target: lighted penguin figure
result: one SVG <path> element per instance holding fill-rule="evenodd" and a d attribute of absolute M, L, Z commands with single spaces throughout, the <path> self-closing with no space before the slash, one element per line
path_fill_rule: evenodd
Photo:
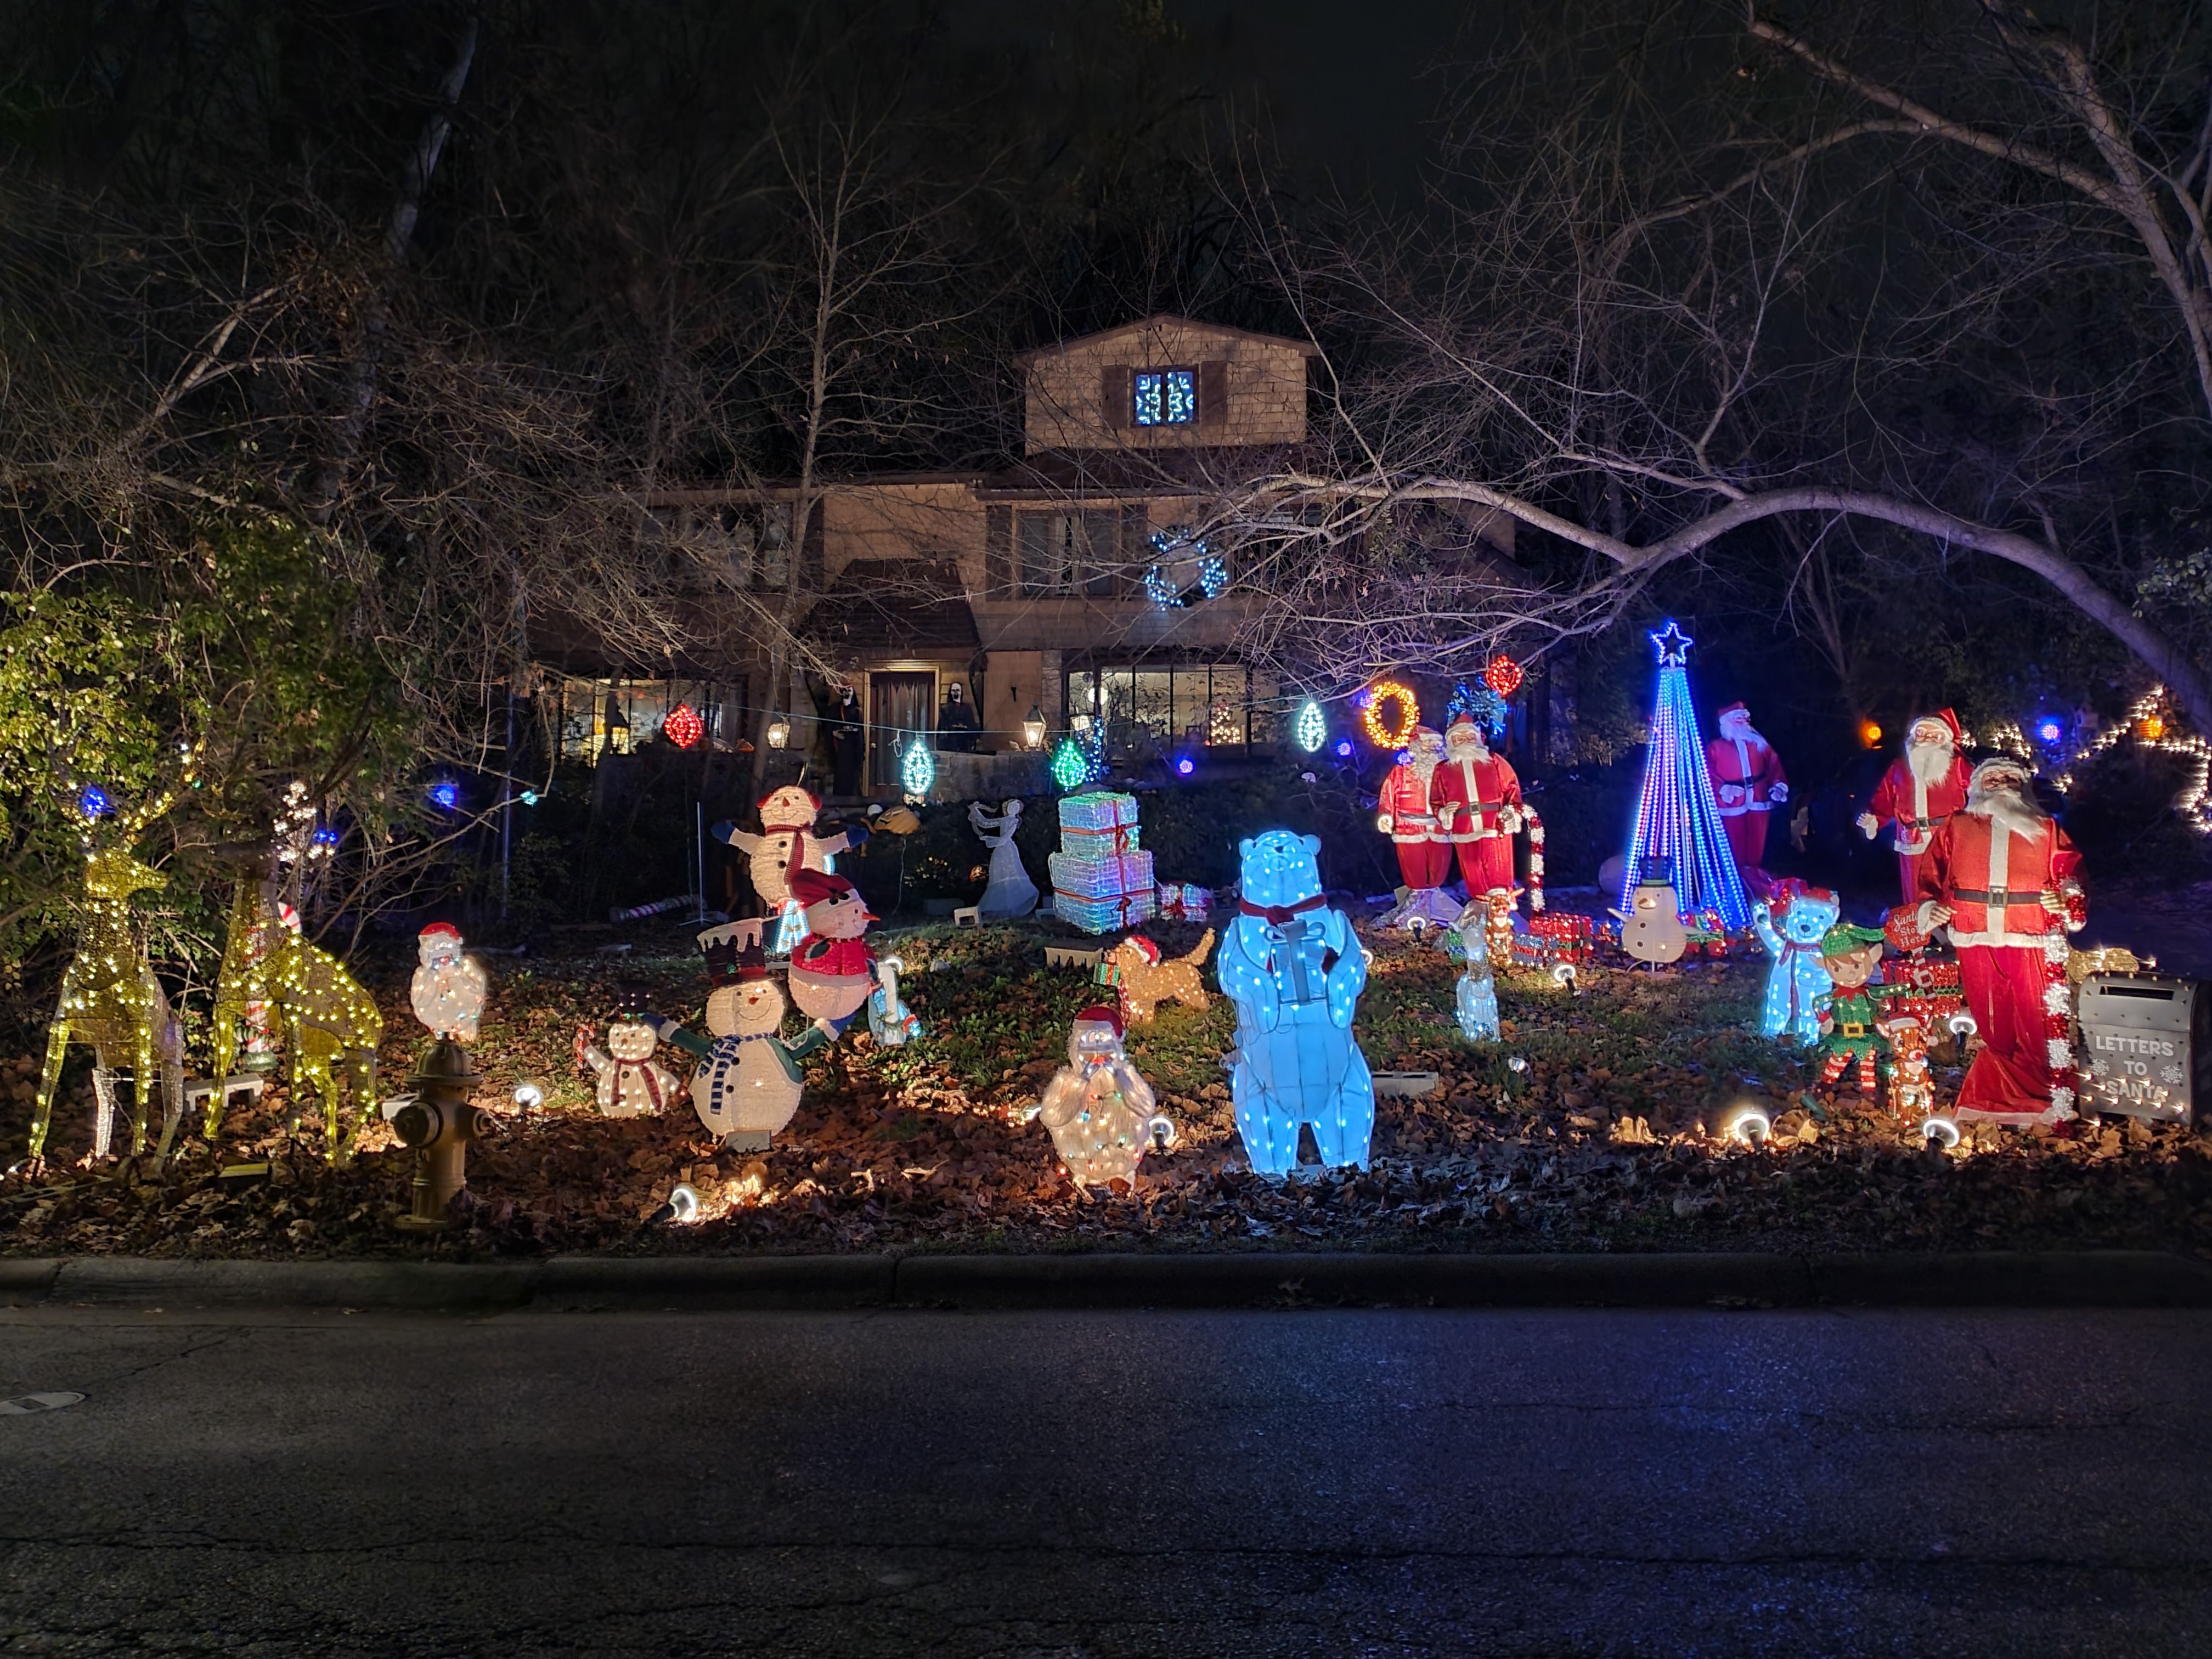
<path fill-rule="evenodd" d="M 1350 1029 L 1367 975 L 1367 957 L 1346 915 L 1327 907 L 1316 861 L 1319 839 L 1273 830 L 1241 843 L 1241 900 L 1216 959 L 1217 975 L 1239 1015 L 1231 1077 L 1232 1105 L 1251 1167 L 1261 1175 L 1285 1175 L 1296 1165 L 1300 1123 L 1310 1123 L 1323 1164 L 1367 1167 L 1374 1120 L 1372 1075 Z"/>
<path fill-rule="evenodd" d="M 1759 1024 L 1762 1036 L 1810 1046 L 1819 1036 L 1817 1004 L 1832 991 L 1832 980 L 1821 957 L 1821 942 L 1839 917 L 1839 902 L 1833 891 L 1809 887 L 1799 878 L 1787 878 L 1775 884 L 1771 897 L 1754 904 L 1752 921 L 1756 935 L 1774 960 L 1765 986 Z"/>
<path fill-rule="evenodd" d="M 1462 912 L 1455 926 L 1465 968 L 1455 987 L 1455 1012 L 1463 1036 L 1470 1042 L 1496 1042 L 1501 1037 L 1500 1018 L 1495 988 L 1490 928 L 1492 908 L 1486 898 L 1471 901 Z"/>
<path fill-rule="evenodd" d="M 1172 1121 L 1156 1110 L 1154 1093 L 1126 1056 L 1121 1018 L 1115 1009 L 1094 1006 L 1081 1012 L 1073 1024 L 1068 1047 L 1069 1065 L 1055 1073 L 1042 1093 L 1038 1114 L 1071 1175 L 1081 1185 L 1102 1184 L 1115 1178 L 1131 1182 L 1147 1148 L 1172 1145 L 1176 1133 Z"/>

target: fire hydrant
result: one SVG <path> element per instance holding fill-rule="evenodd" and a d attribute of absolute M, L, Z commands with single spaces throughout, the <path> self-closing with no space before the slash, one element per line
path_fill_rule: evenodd
<path fill-rule="evenodd" d="M 392 1125 L 399 1142 L 416 1151 L 411 1212 L 398 1218 L 396 1225 L 407 1231 L 440 1231 L 450 1225 L 449 1208 L 454 1196 L 465 1186 L 465 1148 L 476 1132 L 476 1112 L 469 1098 L 477 1078 L 462 1046 L 443 1038 L 432 1044 L 410 1079 L 418 1097 L 397 1113 Z"/>

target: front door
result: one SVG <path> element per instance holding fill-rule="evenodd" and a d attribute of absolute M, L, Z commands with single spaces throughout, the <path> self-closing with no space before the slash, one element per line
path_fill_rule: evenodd
<path fill-rule="evenodd" d="M 929 741 L 933 734 L 936 703 L 936 677 L 933 672 L 872 672 L 869 677 L 868 780 L 872 791 L 891 790 L 899 787 L 899 761 L 916 734 Z"/>

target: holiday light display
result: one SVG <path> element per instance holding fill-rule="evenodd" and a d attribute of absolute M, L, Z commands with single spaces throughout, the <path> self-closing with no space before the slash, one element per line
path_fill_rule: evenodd
<path fill-rule="evenodd" d="M 1218 597 L 1228 586 L 1229 574 L 1225 561 L 1208 550 L 1206 542 L 1193 536 L 1188 526 L 1176 526 L 1152 533 L 1150 539 L 1157 561 L 1147 568 L 1142 582 L 1147 596 L 1159 610 L 1182 609 Z"/>
<path fill-rule="evenodd" d="M 1484 681 L 1472 685 L 1464 681 L 1457 683 L 1446 710 L 1446 727 L 1463 714 L 1474 720 L 1492 738 L 1503 734 L 1507 722 L 1508 711 L 1504 695 Z"/>
<path fill-rule="evenodd" d="M 913 738 L 901 760 L 901 781 L 904 793 L 910 802 L 925 802 L 935 781 L 936 767 L 932 750 L 921 736 L 918 735 Z"/>
<path fill-rule="evenodd" d="M 763 906 L 781 920 L 769 953 L 787 956 L 805 933 L 805 920 L 789 890 L 789 876 L 801 867 L 834 874 L 836 855 L 864 845 L 871 832 L 864 824 L 848 824 L 830 836 L 813 833 L 821 809 L 820 799 L 797 785 L 785 785 L 770 791 L 758 802 L 763 830 L 757 834 L 739 830 L 729 821 L 716 822 L 708 833 L 746 854 L 750 881 Z"/>
<path fill-rule="evenodd" d="M 1499 1012 L 1495 991 L 1493 955 L 1489 933 L 1490 907 L 1485 901 L 1471 902 L 1456 921 L 1455 934 L 1464 968 L 1455 990 L 1455 1012 L 1462 1033 L 1469 1042 L 1493 1042 L 1500 1039 Z"/>
<path fill-rule="evenodd" d="M 1812 1045 L 1819 1036 L 1819 1006 L 1833 984 L 1821 953 L 1821 943 L 1839 919 L 1840 902 L 1829 890 L 1812 888 L 1793 877 L 1778 883 L 1772 901 L 1760 901 L 1753 913 L 1753 929 L 1774 960 L 1765 988 L 1759 1024 L 1762 1036 Z"/>
<path fill-rule="evenodd" d="M 112 799 L 107 792 L 96 784 L 86 784 L 77 796 L 77 808 L 81 815 L 88 819 L 94 819 L 112 814 L 115 809 Z"/>
<path fill-rule="evenodd" d="M 2101 731 L 2052 781 L 2062 793 L 2071 789 L 2075 772 L 2087 761 L 2107 751 L 2130 734 L 2142 744 L 2156 751 L 2180 756 L 2191 763 L 2191 775 L 2172 803 L 2185 822 L 2199 834 L 2212 834 L 2212 743 L 2199 736 L 2187 734 L 2169 736 L 2169 723 L 2160 711 L 2167 694 L 2159 686 L 2136 702 L 2123 722 Z"/>
<path fill-rule="evenodd" d="M 1484 678 L 1489 689 L 1501 698 L 1511 696 L 1522 685 L 1525 677 L 1523 669 L 1510 657 L 1501 653 L 1492 656 L 1486 666 Z"/>
<path fill-rule="evenodd" d="M 1376 682 L 1362 695 L 1361 720 L 1364 732 L 1375 747 L 1393 751 L 1403 749 L 1411 740 L 1420 719 L 1418 698 L 1413 689 L 1401 682 L 1388 679 Z M 1398 712 L 1395 720 L 1383 714 L 1386 706 L 1395 704 Z"/>
<path fill-rule="evenodd" d="M 664 734 L 680 749 L 688 750 L 696 744 L 705 733 L 703 719 L 686 702 L 679 702 L 664 720 L 662 729 Z"/>
<path fill-rule="evenodd" d="M 1172 1121 L 1157 1110 L 1154 1093 L 1125 1054 L 1122 1019 L 1113 1009 L 1095 1006 L 1081 1012 L 1073 1023 L 1068 1048 L 1069 1065 L 1056 1072 L 1043 1091 L 1037 1113 L 1073 1178 L 1081 1186 L 1132 1181 L 1147 1149 L 1172 1146 L 1176 1133 Z"/>
<path fill-rule="evenodd" d="M 922 1035 L 921 1022 L 901 1000 L 898 979 L 905 966 L 902 957 L 894 955 L 883 957 L 877 963 L 876 986 L 866 1006 L 870 1034 L 874 1042 L 884 1047 L 900 1047 Z"/>
<path fill-rule="evenodd" d="M 64 977 L 38 1090 L 27 1150 L 33 1162 L 42 1159 L 51 1126 L 52 1106 L 68 1046 L 73 1041 L 93 1047 L 95 1109 L 93 1155 L 103 1158 L 109 1151 L 115 1104 L 115 1061 L 128 1056 L 132 1066 L 133 1103 L 131 1152 L 134 1157 L 145 1150 L 149 1110 L 159 1080 L 165 1115 L 155 1161 L 166 1158 L 184 1110 L 183 1044 L 179 1024 L 137 940 L 129 902 L 131 893 L 165 887 L 167 877 L 134 858 L 131 845 L 174 801 L 173 789 L 151 796 L 134 811 L 116 811 L 112 843 L 96 848 L 91 838 L 94 818 L 80 833 L 86 861 L 78 945 Z M 188 749 L 180 785 L 194 783 L 198 750 Z"/>
<path fill-rule="evenodd" d="M 1262 1175 L 1284 1176 L 1296 1165 L 1301 1124 L 1310 1124 L 1323 1164 L 1367 1166 L 1375 1111 L 1373 1079 L 1351 1029 L 1367 975 L 1367 955 L 1344 913 L 1328 907 L 1317 869 L 1318 838 L 1275 830 L 1242 842 L 1239 911 L 1224 934 L 1215 965 L 1221 989 L 1237 1009 L 1237 1043 L 1231 1073 L 1231 1100 L 1251 1169 Z"/>
<path fill-rule="evenodd" d="M 1650 634 L 1659 670 L 1650 753 L 1623 873 L 1623 905 L 1628 905 L 1645 861 L 1663 857 L 1669 863 L 1680 917 L 1686 921 L 1700 910 L 1717 909 L 1729 929 L 1741 929 L 1750 922 L 1750 905 L 1725 836 L 1691 699 L 1686 665 L 1687 651 L 1694 642 L 1670 619 L 1663 629 Z"/>
<path fill-rule="evenodd" d="M 1079 745 L 1072 736 L 1063 739 L 1054 753 L 1050 769 L 1055 782 L 1063 791 L 1073 791 L 1079 788 L 1091 779 L 1090 761 Z"/>
<path fill-rule="evenodd" d="M 596 1074 L 595 1098 L 600 1115 L 612 1118 L 658 1115 L 682 1088 L 681 1081 L 653 1058 L 659 1039 L 657 1024 L 634 1008 L 625 1006 L 608 1023 L 605 1049 L 588 1042 L 586 1032 L 580 1028 L 576 1046 L 578 1062 Z"/>
<path fill-rule="evenodd" d="M 1324 714 L 1317 701 L 1309 698 L 1298 708 L 1292 723 L 1292 738 L 1303 751 L 1310 754 L 1318 750 L 1328 738 L 1328 723 Z"/>

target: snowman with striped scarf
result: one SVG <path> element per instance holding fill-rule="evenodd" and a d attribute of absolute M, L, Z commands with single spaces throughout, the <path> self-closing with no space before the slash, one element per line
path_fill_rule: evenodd
<path fill-rule="evenodd" d="M 783 991 L 769 977 L 758 919 L 705 931 L 697 937 L 706 955 L 712 988 L 705 1008 L 709 1036 L 695 1034 L 672 1021 L 646 1015 L 662 1039 L 700 1058 L 690 1085 L 694 1106 L 703 1126 L 732 1151 L 762 1151 L 788 1124 L 799 1103 L 803 1081 L 800 1060 L 836 1041 L 836 1031 L 820 1019 L 793 1041 L 781 1036 L 787 1006 Z"/>

